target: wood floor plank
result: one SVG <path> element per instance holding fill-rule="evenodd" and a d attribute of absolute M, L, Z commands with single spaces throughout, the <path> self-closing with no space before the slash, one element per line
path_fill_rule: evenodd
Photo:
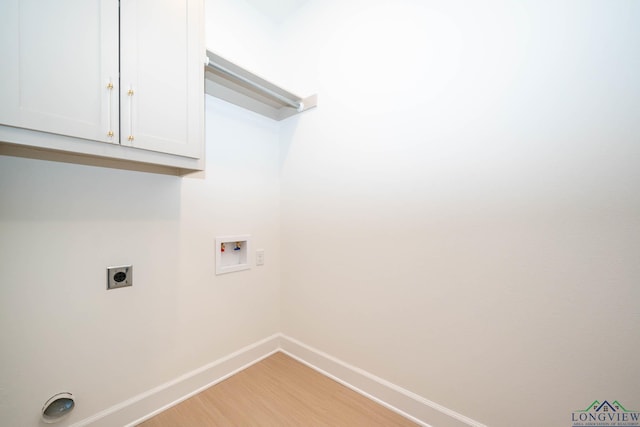
<path fill-rule="evenodd" d="M 189 427 L 200 426 L 215 427 L 244 426 L 268 427 L 304 426 L 314 427 L 326 426 L 373 427 L 378 426 L 401 427 L 416 426 L 416 424 L 355 392 L 282 353 L 278 352 L 231 377 L 142 423 L 139 427 Z"/>

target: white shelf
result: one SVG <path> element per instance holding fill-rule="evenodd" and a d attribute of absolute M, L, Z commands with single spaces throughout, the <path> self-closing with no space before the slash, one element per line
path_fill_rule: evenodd
<path fill-rule="evenodd" d="M 205 67 L 205 92 L 208 94 L 275 120 L 282 120 L 317 106 L 317 94 L 304 98 L 300 97 L 258 76 L 210 51 L 207 52 L 208 63 Z"/>

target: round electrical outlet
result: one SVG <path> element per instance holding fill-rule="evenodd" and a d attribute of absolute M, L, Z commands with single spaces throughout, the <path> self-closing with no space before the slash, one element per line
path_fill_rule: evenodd
<path fill-rule="evenodd" d="M 107 289 L 112 289 L 121 288 L 125 287 L 132 286 L 132 265 L 126 265 L 124 266 L 116 266 L 107 268 Z"/>

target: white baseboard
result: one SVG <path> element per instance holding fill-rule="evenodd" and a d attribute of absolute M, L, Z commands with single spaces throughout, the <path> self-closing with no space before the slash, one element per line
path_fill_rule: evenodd
<path fill-rule="evenodd" d="M 271 355 L 277 351 L 281 351 L 317 371 L 424 427 L 487 427 L 480 423 L 367 372 L 311 347 L 283 334 L 275 334 L 175 379 L 125 401 L 74 424 L 70 427 L 109 427 L 118 425 L 131 427 L 177 404 Z"/>
<path fill-rule="evenodd" d="M 89 426 L 94 427 L 133 426 L 175 405 L 271 355 L 279 350 L 279 343 L 280 333 L 274 335 L 243 348 L 223 358 L 217 360 L 166 383 L 118 404 L 70 426 L 71 427 L 80 427 Z"/>
<path fill-rule="evenodd" d="M 280 347 L 281 351 L 334 380 L 424 427 L 486 427 L 485 425 L 420 396 L 367 372 L 311 347 L 285 335 L 280 335 Z"/>

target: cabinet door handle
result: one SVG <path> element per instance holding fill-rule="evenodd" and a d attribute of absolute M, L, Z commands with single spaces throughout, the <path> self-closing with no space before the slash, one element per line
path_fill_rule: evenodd
<path fill-rule="evenodd" d="M 129 91 L 128 89 L 127 93 L 129 100 L 129 135 L 127 139 L 131 142 L 134 140 L 133 125 L 133 101 L 134 91 L 132 87 L 130 86 Z"/>
<path fill-rule="evenodd" d="M 114 136 L 114 132 L 113 132 L 111 119 L 112 115 L 112 95 L 114 86 L 110 78 L 105 88 L 108 90 L 107 103 L 107 116 L 108 114 L 107 121 L 107 129 L 108 127 L 107 135 L 110 139 Z"/>

